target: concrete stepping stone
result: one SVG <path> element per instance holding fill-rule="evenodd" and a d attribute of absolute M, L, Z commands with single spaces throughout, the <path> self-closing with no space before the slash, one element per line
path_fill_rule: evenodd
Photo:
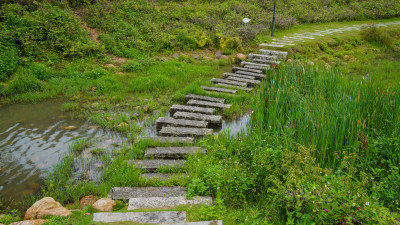
<path fill-rule="evenodd" d="M 235 88 L 246 91 L 246 92 L 250 92 L 254 89 L 252 88 L 250 88 L 238 86 L 230 85 L 221 83 L 217 83 L 217 85 L 225 87 L 234 88 Z"/>
<path fill-rule="evenodd" d="M 211 221 L 207 221 L 191 222 L 182 222 L 171 224 L 166 224 L 169 225 L 223 225 L 223 221 L 221 220 L 215 220 Z"/>
<path fill-rule="evenodd" d="M 269 70 L 269 68 L 262 67 L 258 66 L 246 65 L 244 66 L 245 68 L 256 69 Z"/>
<path fill-rule="evenodd" d="M 110 190 L 107 196 L 109 198 L 116 200 L 120 200 L 132 198 L 145 197 L 169 197 L 184 196 L 187 194 L 186 189 L 185 187 L 178 186 L 174 186 L 172 187 L 115 187 Z"/>
<path fill-rule="evenodd" d="M 257 63 L 270 65 L 273 64 L 279 64 L 280 62 L 281 61 L 271 60 L 267 60 L 256 58 L 251 59 L 252 62 Z"/>
<path fill-rule="evenodd" d="M 169 180 L 173 178 L 182 179 L 184 179 L 186 177 L 186 173 L 142 173 L 140 176 L 141 179 L 151 179 L 164 180 Z"/>
<path fill-rule="evenodd" d="M 189 120 L 183 119 L 177 119 L 169 117 L 161 117 L 156 120 L 156 127 L 157 131 L 160 131 L 164 126 L 183 127 L 189 127 L 202 128 L 206 128 L 208 127 L 208 123 L 204 121 Z M 222 104 L 220 103 L 215 103 L 218 104 Z"/>
<path fill-rule="evenodd" d="M 293 43 L 294 41 L 282 39 L 272 39 L 273 41 L 278 42 L 289 43 Z"/>
<path fill-rule="evenodd" d="M 201 137 L 208 136 L 213 134 L 213 130 L 212 129 L 202 128 L 196 128 L 178 127 L 164 127 L 159 131 L 159 135 L 164 136 L 186 137 L 188 136 L 195 137 Z"/>
<path fill-rule="evenodd" d="M 282 57 L 286 58 L 288 54 L 288 52 L 280 51 L 272 50 L 268 50 L 260 49 L 259 52 L 260 54 L 267 55 L 275 55 L 279 57 Z"/>
<path fill-rule="evenodd" d="M 277 56 L 278 55 L 272 55 L 256 54 L 249 54 L 248 57 L 250 60 L 257 58 L 268 60 L 275 60 L 276 62 Z"/>
<path fill-rule="evenodd" d="M 193 100 L 189 100 L 187 103 L 187 105 L 191 105 L 203 107 L 217 108 L 220 109 L 226 109 L 231 107 L 231 104 L 227 104 L 212 102 L 207 101 Z"/>
<path fill-rule="evenodd" d="M 195 140 L 191 137 L 165 137 L 155 136 L 153 137 L 139 137 L 138 136 L 137 141 L 144 140 L 150 140 L 161 143 L 182 144 L 186 143 L 190 144 L 194 142 L 192 141 Z"/>
<path fill-rule="evenodd" d="M 278 48 L 282 48 L 286 45 L 280 44 L 281 45 L 273 44 L 269 44 L 263 43 L 258 46 L 263 47 L 273 47 Z"/>
<path fill-rule="evenodd" d="M 178 223 L 181 224 L 185 224 L 186 218 L 186 211 L 158 211 L 156 212 L 136 212 L 114 213 L 110 212 L 108 213 L 104 212 L 100 213 L 93 213 L 93 221 L 96 222 L 110 223 L 115 222 L 133 222 L 151 224 L 157 224 L 164 223 L 174 224 Z"/>
<path fill-rule="evenodd" d="M 241 62 L 241 66 L 253 66 L 265 69 L 267 69 L 271 66 L 269 65 L 256 63 L 243 61 Z"/>
<path fill-rule="evenodd" d="M 158 147 L 156 148 L 147 148 L 145 151 L 144 157 L 146 158 L 167 159 L 185 159 L 191 154 L 202 153 L 206 152 L 206 150 L 202 148 L 198 147 Z"/>
<path fill-rule="evenodd" d="M 256 86 L 261 84 L 262 83 L 258 80 L 250 79 L 240 78 L 232 76 L 230 76 L 226 79 L 231 80 L 242 82 L 245 82 L 249 84 L 251 85 L 249 86 Z"/>
<path fill-rule="evenodd" d="M 260 80 L 263 79 L 267 78 L 266 77 L 266 75 L 265 74 L 261 74 L 255 73 L 244 71 L 237 71 L 234 73 L 239 74 L 253 77 Z"/>
<path fill-rule="evenodd" d="M 241 78 L 255 80 L 255 77 L 251 76 L 244 75 L 235 73 L 225 73 L 224 72 L 223 77 L 226 78 L 230 76 Z"/>
<path fill-rule="evenodd" d="M 146 209 L 150 208 L 154 209 L 161 208 L 169 208 L 178 206 L 183 205 L 193 205 L 200 204 L 211 205 L 212 203 L 212 197 L 193 197 L 193 199 L 188 199 L 184 196 L 179 196 L 177 197 L 158 197 L 136 198 L 130 198 L 129 200 L 129 204 L 127 210 Z"/>
<path fill-rule="evenodd" d="M 171 114 L 173 114 L 178 111 L 183 111 L 195 113 L 201 113 L 210 115 L 215 114 L 216 110 L 212 108 L 206 108 L 193 106 L 181 105 L 180 105 L 175 104 L 171 106 L 170 110 L 169 110 Z"/>
<path fill-rule="evenodd" d="M 202 89 L 206 91 L 213 92 L 217 92 L 231 94 L 236 94 L 237 90 L 227 89 L 215 87 L 203 86 L 201 86 Z"/>
<path fill-rule="evenodd" d="M 287 43 L 277 42 L 271 42 L 271 44 L 276 45 L 286 45 L 293 46 L 296 44 L 291 43 Z"/>
<path fill-rule="evenodd" d="M 205 121 L 209 123 L 209 126 L 213 126 L 220 127 L 222 124 L 222 116 L 218 115 L 208 115 L 197 113 L 193 113 L 178 111 L 173 114 L 173 117 L 179 119 L 187 119 L 196 120 Z"/>
<path fill-rule="evenodd" d="M 241 67 L 233 67 L 232 70 L 233 72 L 238 71 L 243 71 L 255 73 L 264 73 L 264 70 L 260 70 L 252 69 Z"/>
<path fill-rule="evenodd" d="M 178 167 L 182 167 L 183 165 L 186 161 L 184 160 L 165 160 L 157 159 L 154 159 L 150 160 L 124 160 L 126 163 L 134 165 L 137 168 L 141 168 L 146 171 L 150 172 L 154 172 L 161 168 L 166 167 L 171 167 L 175 168 Z"/>
<path fill-rule="evenodd" d="M 217 78 L 213 78 L 212 80 L 211 78 L 211 82 L 216 83 L 221 83 L 230 85 L 239 86 L 246 87 L 247 85 L 247 83 L 232 81 L 224 79 Z"/>
<path fill-rule="evenodd" d="M 221 98 L 218 98 L 206 96 L 192 94 L 188 94 L 184 97 L 188 100 L 194 99 L 195 100 L 200 100 L 214 102 L 221 103 L 225 103 L 225 99 Z"/>

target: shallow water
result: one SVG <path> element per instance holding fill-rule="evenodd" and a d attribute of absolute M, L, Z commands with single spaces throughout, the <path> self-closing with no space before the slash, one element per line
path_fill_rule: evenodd
<path fill-rule="evenodd" d="M 109 149 L 122 144 L 122 139 L 115 133 L 105 131 L 84 121 L 71 119 L 70 114 L 61 111 L 62 101 L 51 101 L 34 104 L 19 104 L 0 106 L 0 196 L 3 200 L 12 199 L 16 200 L 20 199 L 25 195 L 39 191 L 42 183 L 46 175 L 46 171 L 51 171 L 52 167 L 68 152 L 68 147 L 72 141 L 78 138 L 96 138 L 96 146 L 105 149 Z"/>

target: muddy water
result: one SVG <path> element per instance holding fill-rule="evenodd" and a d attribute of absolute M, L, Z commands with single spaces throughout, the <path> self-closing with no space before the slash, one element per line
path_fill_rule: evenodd
<path fill-rule="evenodd" d="M 105 149 L 114 147 L 114 145 L 120 145 L 122 141 L 117 134 L 104 131 L 83 121 L 71 119 L 70 115 L 61 111 L 62 101 L 52 101 L 35 104 L 20 104 L 0 106 L 0 197 L 5 201 L 9 199 L 19 200 L 25 195 L 39 191 L 42 183 L 46 175 L 46 171 L 51 171 L 53 166 L 68 152 L 68 147 L 76 138 L 96 138 L 96 144 Z"/>

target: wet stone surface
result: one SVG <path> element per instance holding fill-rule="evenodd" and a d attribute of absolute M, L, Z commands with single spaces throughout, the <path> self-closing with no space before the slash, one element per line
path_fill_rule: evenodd
<path fill-rule="evenodd" d="M 246 83 L 233 81 L 228 80 L 224 79 L 217 78 L 213 78 L 212 80 L 211 78 L 211 82 L 216 83 L 221 83 L 231 85 L 246 87 L 247 85 Z"/>
<path fill-rule="evenodd" d="M 199 100 L 213 102 L 221 103 L 225 103 L 225 99 L 212 97 L 199 95 L 192 94 L 188 94 L 184 97 L 188 100 Z"/>
<path fill-rule="evenodd" d="M 237 91 L 235 90 L 222 88 L 212 87 L 205 86 L 201 86 L 202 89 L 207 91 L 214 92 L 218 92 L 232 94 L 236 94 Z"/>
<path fill-rule="evenodd" d="M 210 126 L 221 126 L 222 120 L 222 116 L 218 115 L 207 115 L 198 113 L 194 113 L 184 112 L 179 111 L 173 114 L 173 116 L 174 118 L 185 119 L 197 120 L 206 121 L 208 122 Z"/>
<path fill-rule="evenodd" d="M 145 150 L 145 154 L 144 157 L 147 158 L 168 159 L 184 159 L 188 157 L 188 155 L 193 154 L 200 152 L 205 152 L 205 150 L 199 147 L 158 147 L 156 148 L 149 148 Z"/>
<path fill-rule="evenodd" d="M 157 119 L 156 123 L 157 131 L 160 131 L 164 126 L 183 127 L 188 127 L 203 128 L 207 128 L 208 124 L 208 122 L 204 121 L 191 120 L 181 119 L 177 119 L 169 117 L 161 117 Z M 216 103 L 219 104 L 221 103 Z"/>
<path fill-rule="evenodd" d="M 210 115 L 215 114 L 215 111 L 217 110 L 210 108 L 198 107 L 194 106 L 180 105 L 175 104 L 171 106 L 170 110 L 169 110 L 171 114 L 173 114 L 178 111 L 183 111 L 195 113 L 201 113 Z"/>
<path fill-rule="evenodd" d="M 131 164 L 137 168 L 141 168 L 146 171 L 150 172 L 154 172 L 161 168 L 165 168 L 166 167 L 170 168 L 170 167 L 174 168 L 178 167 L 182 167 L 183 165 L 186 161 L 184 160 L 169 160 L 163 159 L 165 160 L 159 159 L 153 159 L 149 160 L 125 160 L 126 163 Z"/>
<path fill-rule="evenodd" d="M 119 200 L 132 198 L 145 197 L 166 197 L 181 196 L 185 196 L 186 194 L 186 188 L 184 187 L 177 186 L 173 187 L 115 187 L 110 190 L 108 194 L 108 198 L 111 198 L 115 200 Z"/>
<path fill-rule="evenodd" d="M 136 198 L 130 198 L 129 201 L 128 210 L 132 210 L 146 208 L 165 208 L 174 207 L 182 205 L 189 205 L 200 204 L 211 205 L 212 203 L 212 198 L 210 197 L 194 197 L 190 200 L 188 199 L 184 196 L 179 196 L 177 197 L 158 197 Z"/>
<path fill-rule="evenodd" d="M 196 100 L 190 100 L 186 103 L 189 105 L 193 105 L 197 106 L 206 107 L 222 109 L 226 109 L 231 107 L 231 104 L 227 104 L 212 102 Z"/>
<path fill-rule="evenodd" d="M 195 137 L 202 137 L 212 135 L 213 131 L 212 129 L 202 128 L 195 128 L 177 127 L 164 127 L 160 130 L 159 135 L 164 136 L 186 137 L 188 136 Z"/>
<path fill-rule="evenodd" d="M 182 222 L 186 221 L 186 212 L 182 211 L 161 211 L 157 212 L 137 212 L 115 213 L 93 213 L 93 221 L 98 222 L 102 222 L 106 223 L 117 222 L 129 221 L 148 224 L 171 223 Z"/>

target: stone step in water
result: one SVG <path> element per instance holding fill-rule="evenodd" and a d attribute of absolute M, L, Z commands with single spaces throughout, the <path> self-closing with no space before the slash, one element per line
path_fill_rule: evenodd
<path fill-rule="evenodd" d="M 257 58 L 253 58 L 252 60 L 251 58 L 251 62 L 262 64 L 270 65 L 275 64 L 279 64 L 280 62 L 281 61 L 271 60 L 266 60 Z"/>
<path fill-rule="evenodd" d="M 200 204 L 211 205 L 212 203 L 212 197 L 194 197 L 190 200 L 188 199 L 184 196 L 179 196 L 177 197 L 158 197 L 136 198 L 130 198 L 129 200 L 129 204 L 127 210 L 146 209 L 153 208 L 151 209 L 165 208 L 169 208 L 178 206 L 183 205 L 195 205 Z"/>
<path fill-rule="evenodd" d="M 186 211 L 159 211 L 157 212 L 136 212 L 114 213 L 104 213 L 106 212 L 98 213 L 93 213 L 93 221 L 96 222 L 110 223 L 115 222 L 133 222 L 151 224 L 161 224 L 159 223 L 167 224 L 165 223 L 174 224 L 185 224 L 186 218 Z"/>
<path fill-rule="evenodd" d="M 224 79 L 214 78 L 210 80 L 212 81 L 210 82 L 217 83 L 221 83 L 230 85 L 239 86 L 246 87 L 247 85 L 247 83 L 232 81 Z"/>
<path fill-rule="evenodd" d="M 182 222 L 171 224 L 166 224 L 169 225 L 223 225 L 223 221 L 221 220 L 215 220 L 211 221 L 207 221 L 191 222 Z"/>
<path fill-rule="evenodd" d="M 173 117 L 179 119 L 187 119 L 196 120 L 205 121 L 209 123 L 209 126 L 220 127 L 222 124 L 222 116 L 218 115 L 208 115 L 196 113 L 191 113 L 179 111 L 173 114 Z"/>
<path fill-rule="evenodd" d="M 161 168 L 169 167 L 178 168 L 183 166 L 183 164 L 187 161 L 183 160 L 167 160 L 154 159 L 150 160 L 127 160 L 123 161 L 134 166 L 137 168 L 141 168 L 146 171 L 150 172 L 154 172 Z"/>
<path fill-rule="evenodd" d="M 277 55 L 275 56 L 286 58 L 288 54 L 288 52 L 280 51 L 272 50 L 268 50 L 260 49 L 259 52 L 260 54 L 267 55 Z"/>
<path fill-rule="evenodd" d="M 258 45 L 261 47 L 269 47 L 278 48 L 282 48 L 286 46 L 282 44 L 279 45 L 262 43 L 263 44 Z"/>
<path fill-rule="evenodd" d="M 241 66 L 253 66 L 265 69 L 267 69 L 271 66 L 269 65 L 263 64 L 250 62 L 242 61 L 241 64 Z"/>
<path fill-rule="evenodd" d="M 138 136 L 137 141 L 144 140 L 150 140 L 161 143 L 182 144 L 186 143 L 189 144 L 193 143 L 193 141 L 194 139 L 191 137 L 165 137 L 155 136 L 153 137 L 139 137 Z"/>
<path fill-rule="evenodd" d="M 238 71 L 243 71 L 255 73 L 264 73 L 264 70 L 260 70 L 252 69 L 241 67 L 233 67 L 232 70 L 233 72 Z"/>
<path fill-rule="evenodd" d="M 177 119 L 169 117 L 161 117 L 156 120 L 156 127 L 157 131 L 160 131 L 164 126 L 183 127 L 205 128 L 209 127 L 208 126 L 208 123 L 204 121 L 189 120 L 181 119 Z M 214 103 L 217 104 L 222 104 L 220 103 Z"/>
<path fill-rule="evenodd" d="M 232 76 L 227 77 L 228 80 L 232 80 L 240 82 L 245 82 L 249 84 L 249 86 L 257 86 L 261 84 L 262 83 L 258 80 L 254 80 L 250 79 L 240 78 Z"/>
<path fill-rule="evenodd" d="M 202 148 L 198 147 L 158 147 L 156 148 L 147 148 L 145 151 L 144 157 L 146 158 L 165 159 L 185 159 L 191 154 L 202 153 L 206 152 L 206 150 Z"/>
<path fill-rule="evenodd" d="M 221 103 L 225 103 L 225 99 L 221 98 L 218 98 L 206 96 L 192 94 L 188 94 L 184 97 L 188 100 L 193 100 L 191 99 L 197 100 L 201 100 L 205 101 Z"/>
<path fill-rule="evenodd" d="M 164 127 L 159 131 L 159 135 L 164 136 L 186 137 L 188 136 L 195 137 L 201 137 L 208 136 L 213 134 L 213 130 L 212 129 L 202 128 L 195 128 L 177 127 Z"/>
<path fill-rule="evenodd" d="M 244 71 L 239 71 L 239 70 L 234 73 L 248 76 L 251 76 L 259 80 L 267 78 L 266 77 L 266 75 L 265 74 L 261 74 L 255 73 Z"/>
<path fill-rule="evenodd" d="M 230 85 L 221 83 L 217 83 L 217 85 L 225 87 L 234 88 L 235 88 L 246 91 L 246 92 L 250 92 L 254 89 L 252 88 L 250 88 L 238 86 Z"/>
<path fill-rule="evenodd" d="M 187 194 L 186 189 L 185 187 L 178 186 L 174 186 L 172 187 L 115 187 L 110 190 L 107 196 L 109 198 L 116 200 L 120 200 L 132 198 L 145 197 L 169 197 L 184 196 Z"/>
<path fill-rule="evenodd" d="M 236 94 L 237 90 L 228 89 L 213 87 L 205 86 L 201 86 L 202 89 L 206 91 L 213 92 L 225 93 L 230 94 Z"/>
<path fill-rule="evenodd" d="M 179 179 L 179 180 L 183 179 L 187 176 L 186 173 L 142 173 L 140 176 L 141 179 L 151 179 L 164 180 L 169 180 L 173 178 Z"/>
<path fill-rule="evenodd" d="M 203 107 L 215 108 L 222 109 L 226 109 L 231 107 L 231 104 L 227 104 L 212 102 L 207 101 L 193 100 L 189 100 L 187 103 L 187 105 L 191 105 Z"/>
<path fill-rule="evenodd" d="M 269 60 L 275 60 L 276 62 L 277 58 L 277 55 L 272 55 L 256 54 L 249 54 L 248 57 L 251 60 L 256 58 L 260 59 Z"/>
<path fill-rule="evenodd" d="M 179 105 L 175 104 L 171 106 L 170 110 L 169 110 L 171 114 L 173 114 L 178 111 L 183 111 L 195 113 L 201 113 L 210 115 L 215 114 L 216 110 L 212 108 L 207 108 L 191 106 L 183 105 Z"/>
<path fill-rule="evenodd" d="M 230 76 L 241 78 L 255 80 L 255 77 L 254 76 L 250 76 L 234 73 L 225 73 L 224 72 L 223 77 L 226 78 Z"/>
<path fill-rule="evenodd" d="M 258 66 L 246 65 L 243 67 L 253 69 L 263 69 L 265 71 L 270 69 L 268 68 Z"/>

